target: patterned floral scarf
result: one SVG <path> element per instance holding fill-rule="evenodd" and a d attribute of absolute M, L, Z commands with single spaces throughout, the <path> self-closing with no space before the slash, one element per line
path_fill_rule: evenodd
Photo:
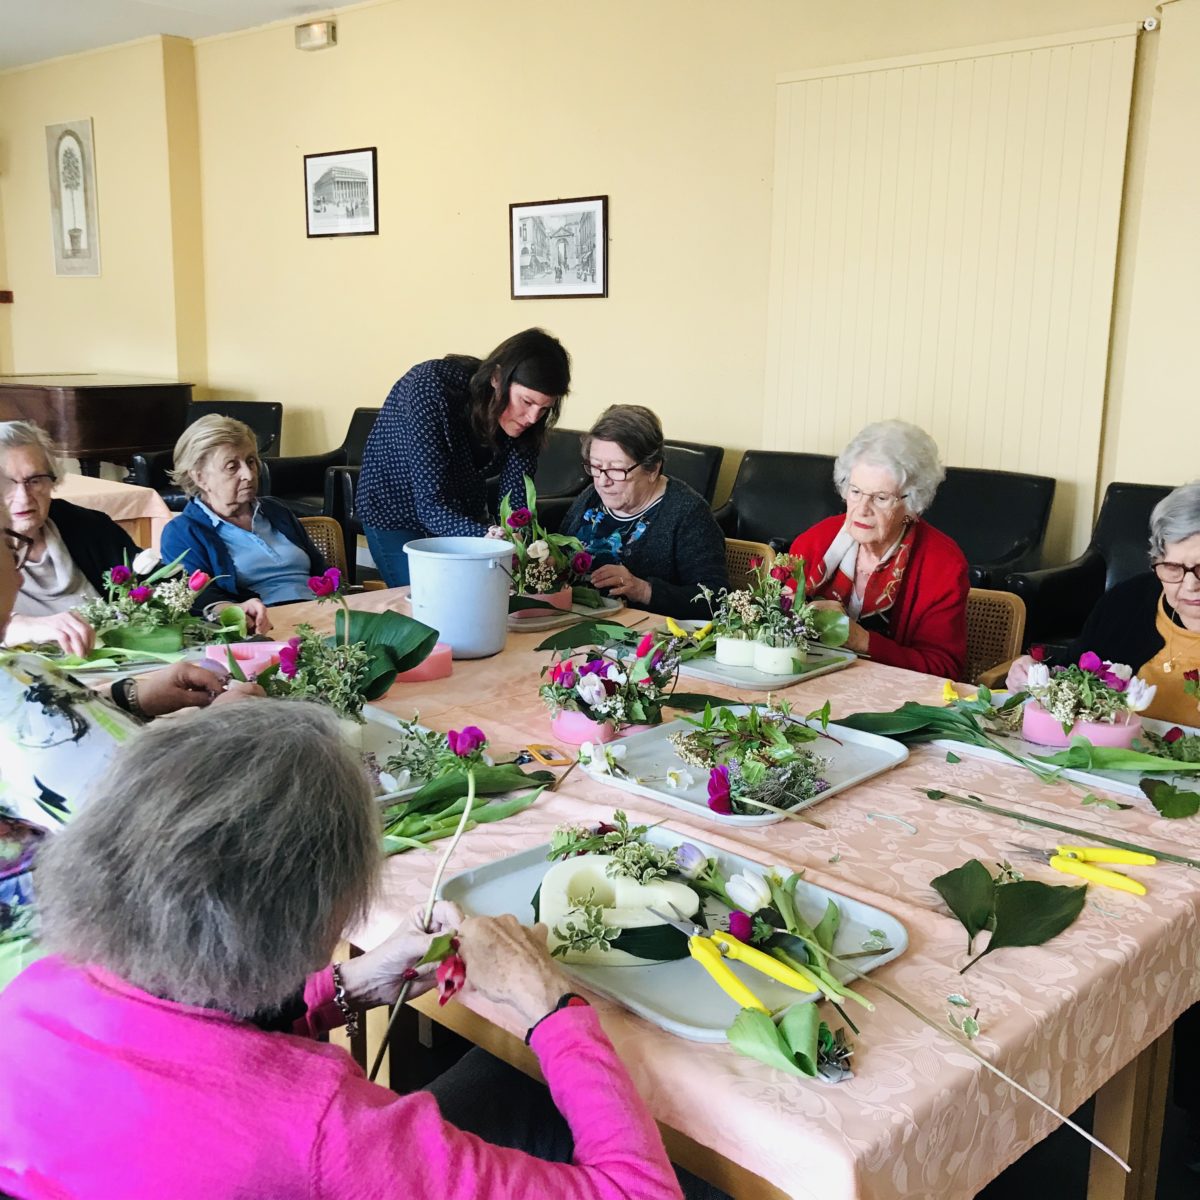
<path fill-rule="evenodd" d="M 859 546 L 845 527 L 837 534 L 814 573 L 809 573 L 808 588 L 810 597 L 836 600 L 844 605 L 851 619 L 859 621 L 885 613 L 895 603 L 910 556 L 918 524 L 914 521 L 906 524 L 900 536 L 884 556 L 869 578 L 859 607 L 854 596 L 854 584 Z"/>

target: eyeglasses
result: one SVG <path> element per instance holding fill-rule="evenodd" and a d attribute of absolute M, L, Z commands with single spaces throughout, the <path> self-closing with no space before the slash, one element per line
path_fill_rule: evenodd
<path fill-rule="evenodd" d="M 1160 581 L 1165 583 L 1174 584 L 1182 582 L 1187 574 L 1191 573 L 1200 584 L 1200 563 L 1189 566 L 1173 562 L 1161 561 L 1154 564 L 1153 568 Z"/>
<path fill-rule="evenodd" d="M 618 482 L 625 482 L 631 474 L 640 468 L 643 464 L 637 464 L 627 467 L 603 467 L 584 460 L 582 466 L 585 473 L 593 479 L 603 476 L 606 480 Z"/>
<path fill-rule="evenodd" d="M 888 493 L 871 493 L 865 492 L 853 485 L 848 485 L 845 494 L 845 499 L 848 504 L 857 504 L 868 498 L 874 507 L 882 511 L 888 511 L 892 509 L 907 497 L 909 493 L 898 494 Z"/>
<path fill-rule="evenodd" d="M 5 544 L 13 556 L 15 568 L 19 570 L 24 564 L 34 543 L 34 539 L 26 535 L 10 529 L 5 528 L 3 531 Z"/>
<path fill-rule="evenodd" d="M 48 493 L 56 481 L 56 476 L 52 474 L 38 474 L 21 479 L 11 479 L 0 476 L 0 491 L 6 495 L 10 495 L 23 488 L 29 493 L 42 494 Z"/>

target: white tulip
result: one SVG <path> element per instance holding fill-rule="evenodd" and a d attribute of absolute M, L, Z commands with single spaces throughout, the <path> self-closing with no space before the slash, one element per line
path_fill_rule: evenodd
<path fill-rule="evenodd" d="M 770 890 L 764 878 L 756 873 L 748 871 L 732 875 L 726 883 L 726 892 L 729 898 L 742 910 L 752 915 L 760 909 L 769 906 L 771 902 Z"/>
<path fill-rule="evenodd" d="M 540 539 L 530 544 L 527 549 L 528 556 L 535 560 L 540 561 L 548 558 L 550 554 L 550 547 L 547 541 Z"/>
<path fill-rule="evenodd" d="M 1026 690 L 1035 691 L 1047 687 L 1050 681 L 1050 669 L 1045 663 L 1035 662 L 1029 665 L 1026 682 Z"/>
<path fill-rule="evenodd" d="M 1139 677 L 1132 677 L 1124 693 L 1125 702 L 1130 711 L 1137 713 L 1143 711 L 1149 707 L 1153 701 L 1157 690 L 1156 685 L 1149 685 Z"/>
<path fill-rule="evenodd" d="M 161 556 L 157 550 L 150 548 L 140 551 L 134 558 L 131 565 L 133 572 L 140 576 L 145 576 L 152 572 L 161 561 Z"/>
<path fill-rule="evenodd" d="M 579 678 L 575 688 L 577 695 L 590 707 L 595 707 L 604 701 L 607 695 L 602 680 L 593 673 Z"/>
<path fill-rule="evenodd" d="M 1133 674 L 1132 669 L 1129 665 L 1117 663 L 1111 663 L 1108 669 L 1111 673 L 1124 681 L 1129 681 Z"/>

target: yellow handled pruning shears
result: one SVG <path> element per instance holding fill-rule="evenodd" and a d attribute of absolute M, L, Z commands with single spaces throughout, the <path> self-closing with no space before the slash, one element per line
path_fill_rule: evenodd
<path fill-rule="evenodd" d="M 1147 890 L 1143 884 L 1118 871 L 1108 870 L 1096 864 L 1151 866 L 1157 862 L 1155 856 L 1146 853 L 1115 848 L 1060 845 L 1051 850 L 1042 850 L 1025 846 L 1012 846 L 1025 855 L 1046 863 L 1054 869 L 1098 885 L 1138 895 L 1145 895 Z"/>
<path fill-rule="evenodd" d="M 731 969 L 724 960 L 738 961 L 793 989 L 810 994 L 822 991 L 819 981 L 801 968 L 793 969 L 766 953 L 744 943 L 724 930 L 711 931 L 685 919 L 673 903 L 670 907 L 675 916 L 669 917 L 655 909 L 649 909 L 656 917 L 687 935 L 690 956 L 700 963 L 722 990 L 742 1008 L 752 1008 L 766 1013 L 770 1011 L 753 992 Z"/>

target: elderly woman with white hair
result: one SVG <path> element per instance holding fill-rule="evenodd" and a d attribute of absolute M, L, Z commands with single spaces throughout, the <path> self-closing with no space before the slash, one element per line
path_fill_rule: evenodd
<path fill-rule="evenodd" d="M 1093 651 L 1104 659 L 1129 665 L 1139 677 L 1156 687 L 1154 700 L 1143 715 L 1194 726 L 1200 723 L 1197 694 L 1187 692 L 1188 683 L 1195 684 L 1200 665 L 1200 480 L 1173 489 L 1152 511 L 1149 528 L 1149 570 L 1113 587 L 1099 599 L 1080 634 L 1061 658 L 1066 663 L 1076 662 L 1085 651 Z M 1013 661 L 1006 684 L 1013 689 L 1024 688 L 1034 658 L 1027 654 Z"/>
<path fill-rule="evenodd" d="M 56 643 L 67 653 L 84 656 L 94 647 L 95 631 L 74 608 L 104 593 L 104 574 L 111 566 L 132 560 L 140 551 L 129 535 L 106 514 L 52 496 L 53 489 L 62 472 L 57 449 L 46 431 L 30 421 L 0 421 L 0 498 L 7 504 L 12 529 L 30 540 L 22 558 L 22 582 L 3 643 L 9 645 Z"/>
<path fill-rule="evenodd" d="M 851 621 L 848 647 L 881 663 L 954 679 L 961 677 L 966 657 L 966 608 L 969 589 L 968 563 L 954 540 L 920 519 L 945 475 L 934 440 L 920 428 L 896 419 L 867 425 L 846 447 L 834 463 L 834 481 L 846 504 L 846 515 L 827 518 L 795 538 L 789 552 L 804 559 L 808 596 L 844 609 Z"/>
<path fill-rule="evenodd" d="M 306 580 L 325 571 L 327 565 L 295 516 L 283 503 L 258 495 L 260 465 L 254 433 L 243 422 L 212 413 L 191 424 L 178 439 L 174 451 L 173 479 L 190 498 L 182 512 L 165 527 L 161 540 L 162 555 L 171 561 L 183 553 L 186 571 L 201 570 L 213 578 L 196 607 L 208 620 L 233 603 L 245 609 L 250 632 L 265 633 L 272 627 L 265 606 L 311 599 Z"/>
<path fill-rule="evenodd" d="M 422 932 L 418 916 L 366 955 L 329 966 L 343 927 L 361 917 L 375 892 L 380 865 L 378 812 L 359 760 L 342 740 L 329 710 L 298 702 L 264 700 L 211 709 L 170 729 L 150 728 L 120 754 L 87 810 L 41 851 L 36 872 L 46 940 L 54 953 L 29 967 L 0 995 L 0 1189 L 19 1197 L 71 1196 L 78 1200 L 206 1200 L 219 1196 L 398 1196 L 444 1200 L 524 1196 L 579 1200 L 666 1200 L 681 1194 L 653 1121 L 588 1003 L 576 995 L 546 952 L 544 928 L 524 929 L 513 917 L 465 919 L 451 903 L 435 905 L 431 932 Z M 419 965 L 435 934 L 454 931 L 470 990 L 516 1009 L 550 1088 L 549 1094 L 477 1050 L 428 1090 L 400 1096 L 369 1082 L 345 1051 L 316 1039 L 371 1005 L 393 1001 L 407 978 L 417 994 L 433 984 L 432 965 Z M 497 1145 L 463 1128 L 477 1119 L 494 1134 Z M 557 1124 L 564 1135 L 553 1150 L 547 1145 Z"/>

